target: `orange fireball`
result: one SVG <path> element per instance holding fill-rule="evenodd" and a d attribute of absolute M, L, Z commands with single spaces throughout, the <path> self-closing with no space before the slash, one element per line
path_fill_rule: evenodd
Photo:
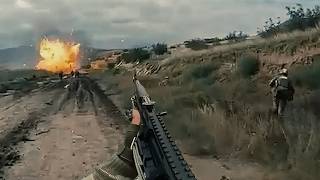
<path fill-rule="evenodd" d="M 76 44 L 68 42 L 64 42 L 58 39 L 56 40 L 49 40 L 45 38 L 41 40 L 40 45 L 40 54 L 41 58 L 39 62 L 36 67 L 36 69 L 46 70 L 52 72 L 60 72 L 69 73 L 77 69 L 79 65 L 78 61 L 80 48 L 80 44 Z"/>

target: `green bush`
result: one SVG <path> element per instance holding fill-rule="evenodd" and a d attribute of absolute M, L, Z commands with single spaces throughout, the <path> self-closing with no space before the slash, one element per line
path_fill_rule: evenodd
<path fill-rule="evenodd" d="M 238 70 L 241 75 L 245 77 L 249 77 L 256 74 L 259 70 L 259 60 L 254 57 L 250 56 L 245 56 L 240 59 L 238 65 Z"/>
<path fill-rule="evenodd" d="M 122 54 L 121 59 L 128 63 L 133 62 L 139 61 L 143 61 L 150 58 L 150 52 L 142 48 L 136 48 L 128 50 L 128 52 Z"/>
<path fill-rule="evenodd" d="M 200 50 L 207 49 L 208 47 L 207 43 L 203 40 L 199 39 L 194 39 L 190 41 L 186 41 L 185 44 L 186 42 L 186 47 L 191 49 L 194 50 Z"/>
<path fill-rule="evenodd" d="M 156 55 L 162 55 L 168 52 L 167 44 L 162 43 L 159 43 L 152 45 L 153 50 Z"/>

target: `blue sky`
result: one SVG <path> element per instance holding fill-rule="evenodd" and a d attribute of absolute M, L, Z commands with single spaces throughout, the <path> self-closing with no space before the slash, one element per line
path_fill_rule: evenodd
<path fill-rule="evenodd" d="M 28 44 L 36 42 L 40 35 L 49 31 L 59 31 L 67 33 L 76 32 L 84 38 L 91 46 L 103 48 L 109 48 L 130 47 L 141 44 L 157 42 L 164 42 L 171 43 L 180 42 L 188 39 L 202 37 L 222 36 L 234 30 L 241 30 L 250 34 L 254 34 L 257 30 L 257 27 L 262 27 L 266 19 L 270 17 L 274 18 L 279 17 L 285 20 L 286 14 L 285 6 L 292 5 L 299 3 L 306 7 L 312 7 L 317 4 L 320 4 L 319 0 L 204 0 L 53 0 L 0 0 L 0 23 L 1 27 L 0 32 L 0 48 L 12 47 L 24 44 Z"/>

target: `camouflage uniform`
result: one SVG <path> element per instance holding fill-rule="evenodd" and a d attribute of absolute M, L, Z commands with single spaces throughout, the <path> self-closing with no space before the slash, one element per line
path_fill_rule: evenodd
<path fill-rule="evenodd" d="M 133 139 L 137 134 L 139 127 L 138 125 L 130 124 L 130 125 L 127 131 L 124 143 L 124 146 L 120 148 L 120 151 L 112 157 L 113 158 L 106 163 L 105 163 L 101 166 L 95 169 L 94 173 L 83 179 L 84 180 L 132 180 L 136 178 L 137 177 L 137 173 L 134 162 L 132 150 L 130 148 Z"/>
<path fill-rule="evenodd" d="M 287 102 L 292 100 L 293 99 L 294 89 L 290 80 L 288 79 L 287 74 L 287 70 L 285 69 L 283 69 L 278 76 L 272 79 L 269 84 L 272 89 L 273 99 L 273 109 L 276 114 L 280 116 L 282 116 L 287 104 Z"/>

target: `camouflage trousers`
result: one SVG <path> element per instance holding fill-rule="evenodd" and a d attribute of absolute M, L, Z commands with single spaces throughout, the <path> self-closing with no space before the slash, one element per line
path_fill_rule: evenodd
<path fill-rule="evenodd" d="M 285 110 L 287 103 L 287 99 L 285 98 L 281 98 L 274 96 L 273 99 L 273 107 L 274 113 L 278 115 L 279 116 L 283 116 L 283 114 Z"/>
<path fill-rule="evenodd" d="M 129 165 L 116 155 L 114 155 L 111 160 L 101 166 L 97 168 L 96 168 L 94 172 L 88 176 L 82 179 L 83 180 L 134 180 L 137 175 L 136 174 L 136 169 L 132 167 Z"/>
<path fill-rule="evenodd" d="M 109 160 L 105 163 L 95 169 L 94 172 L 82 180 L 134 180 L 137 176 L 138 174 L 135 165 L 132 151 L 130 148 L 133 139 L 136 135 L 139 129 L 139 126 L 133 125 L 131 124 L 128 128 L 125 138 L 124 144 L 120 146 L 118 153 L 117 153 Z"/>

